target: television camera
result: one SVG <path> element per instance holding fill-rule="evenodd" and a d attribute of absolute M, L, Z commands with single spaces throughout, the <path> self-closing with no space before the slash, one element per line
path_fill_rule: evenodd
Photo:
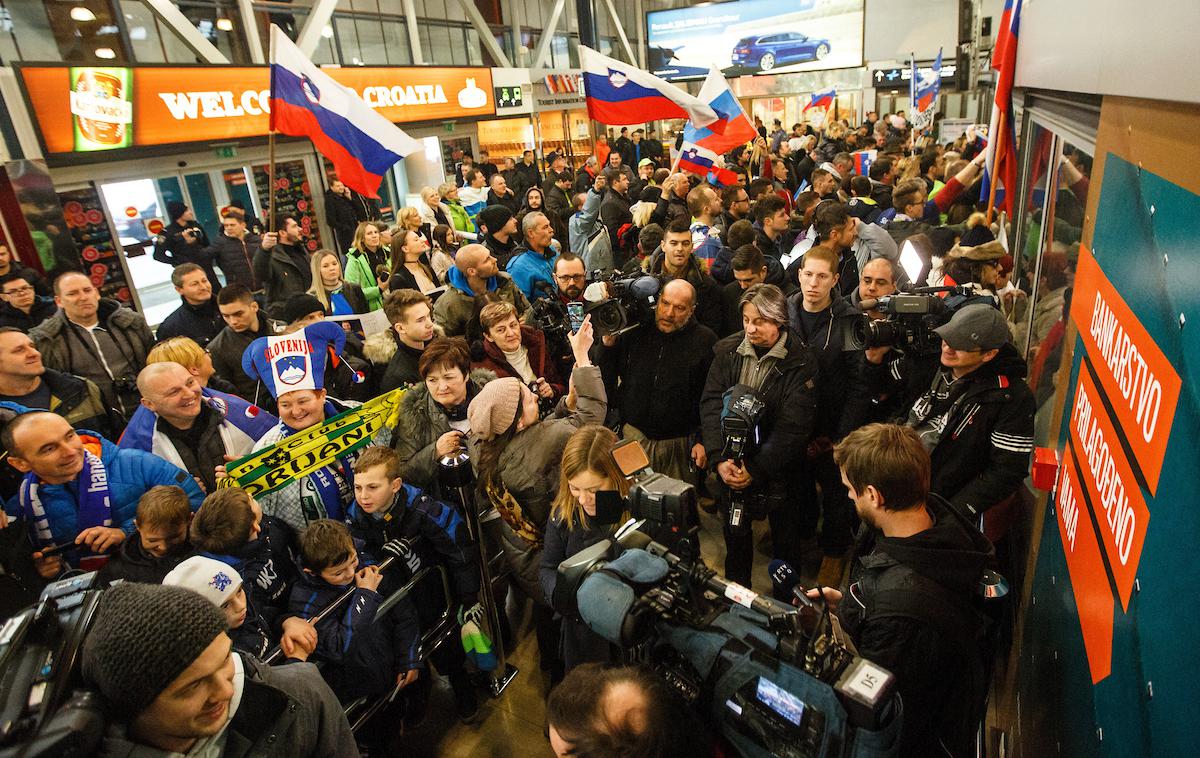
<path fill-rule="evenodd" d="M 628 657 L 646 660 L 691 706 L 704 712 L 732 747 L 744 756 L 761 756 L 894 755 L 899 749 L 900 709 L 894 693 L 894 677 L 888 671 L 858 656 L 844 638 L 824 603 L 814 603 L 798 588 L 795 594 L 803 607 L 796 607 L 731 582 L 706 566 L 695 549 L 697 528 L 684 531 L 695 490 L 691 485 L 651 471 L 637 442 L 625 442 L 613 454 L 630 483 L 629 494 L 597 493 L 597 522 L 612 523 L 624 513 L 632 517 L 610 537 L 560 562 L 553 601 L 557 611 L 582 620 L 597 634 L 622 648 Z M 664 531 L 676 541 L 671 548 L 651 536 Z"/>
<path fill-rule="evenodd" d="M 657 278 L 649 275 L 622 277 L 622 272 L 614 270 L 608 272 L 594 271 L 589 274 L 588 285 L 584 291 L 585 306 L 582 314 L 590 315 L 593 328 L 598 336 L 623 334 L 651 321 L 661 284 Z"/>
<path fill-rule="evenodd" d="M 966 304 L 986 300 L 970 288 L 961 286 L 941 286 L 937 287 L 921 287 L 873 299 L 864 299 L 861 304 L 863 310 L 876 310 L 886 315 L 880 320 L 867 315 L 854 325 L 852 335 L 856 348 L 894 347 L 921 355 L 935 355 L 941 350 L 941 339 L 933 330 L 947 323 L 955 311 Z"/>

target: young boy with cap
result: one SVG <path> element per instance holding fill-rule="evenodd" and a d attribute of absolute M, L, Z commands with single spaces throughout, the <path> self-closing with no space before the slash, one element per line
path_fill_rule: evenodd
<path fill-rule="evenodd" d="M 104 586 L 121 581 L 127 581 L 157 584 L 170 571 L 194 551 L 188 541 L 188 531 L 192 516 L 190 501 L 186 492 L 177 486 L 158 485 L 151 488 L 139 500 L 134 524 L 137 530 L 120 544 L 108 562 L 100 569 L 97 579 Z"/>
<path fill-rule="evenodd" d="M 233 652 L 222 612 L 202 596 L 184 588 L 124 582 L 103 593 L 82 649 L 83 678 L 100 691 L 112 721 L 100 751 L 107 755 L 167 756 L 251 755 L 261 758 L 351 758 L 359 755 L 342 709 L 314 666 L 306 664 L 272 668 L 250 657 Z"/>
<path fill-rule="evenodd" d="M 364 696 L 376 696 L 386 693 L 395 685 L 408 686 L 417 679 L 421 667 L 419 623 L 411 602 L 406 597 L 382 617 L 376 613 L 384 598 L 378 591 L 383 577 L 377 565 L 365 565 L 346 525 L 330 519 L 313 521 L 300 536 L 303 576 L 292 589 L 289 610 L 304 619 L 312 619 L 349 589 L 354 590 L 348 600 L 316 624 L 318 639 L 314 657 L 327 663 L 323 673 L 335 693 L 344 701 Z"/>
<path fill-rule="evenodd" d="M 245 588 L 240 574 L 229 564 L 204 556 L 192 556 L 182 562 L 164 577 L 162 584 L 190 589 L 206 598 L 221 610 L 225 617 L 234 649 L 263 659 L 279 641 L 278 635 L 272 633 L 268 624 L 257 611 Z M 304 661 L 312 650 L 312 644 L 294 645 L 287 662 Z"/>

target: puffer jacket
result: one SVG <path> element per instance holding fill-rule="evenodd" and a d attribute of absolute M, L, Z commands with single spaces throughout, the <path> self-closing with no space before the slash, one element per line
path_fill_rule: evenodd
<path fill-rule="evenodd" d="M 187 494 L 193 511 L 198 509 L 204 496 L 194 479 L 186 472 L 159 457 L 143 451 L 121 449 L 92 430 L 80 429 L 79 434 L 87 450 L 93 454 L 98 452 L 107 474 L 111 505 L 111 525 L 130 535 L 135 531 L 134 520 L 139 499 L 154 485 L 180 486 Z M 40 484 L 39 493 L 54 545 L 72 541 L 80 531 L 77 522 L 78 506 L 75 480 L 62 485 Z M 31 516 L 31 508 L 19 495 L 5 509 L 12 515 L 26 518 L 35 545 L 45 544 L 36 538 L 34 520 Z M 67 552 L 68 562 L 73 557 Z"/>
<path fill-rule="evenodd" d="M 398 421 L 393 433 L 393 441 L 400 463 L 401 476 L 405 482 L 409 482 L 421 488 L 436 498 L 441 498 L 437 474 L 436 440 L 451 429 L 450 422 L 444 410 L 430 395 L 424 383 L 418 383 L 405 393 L 402 399 Z M 468 380 L 468 401 L 487 383 L 497 377 L 492 371 L 478 369 L 471 371 Z"/>
<path fill-rule="evenodd" d="M 263 287 L 263 282 L 254 275 L 253 258 L 261 243 L 261 236 L 248 232 L 240 239 L 220 234 L 209 250 L 214 259 L 214 263 L 225 275 L 227 283 L 241 283 L 253 292 L 257 291 Z"/>
<path fill-rule="evenodd" d="M 568 411 L 562 402 L 554 415 L 515 434 L 499 457 L 498 474 L 505 487 L 520 506 L 522 517 L 544 532 L 559 482 L 559 466 L 563 450 L 571 435 L 582 426 L 603 423 L 607 412 L 607 398 L 600 370 L 597 366 L 577 367 L 572 373 L 578 399 L 575 411 Z M 517 580 L 530 597 L 540 599 L 544 597 L 539 576 L 541 545 L 531 545 L 519 536 L 505 523 L 503 529 L 503 545 Z M 477 459 L 480 443 L 478 438 L 472 436 L 471 445 Z"/>
<path fill-rule="evenodd" d="M 248 655 L 239 655 L 244 672 L 242 697 L 227 729 L 222 757 L 230 758 L 357 758 L 360 754 L 341 705 L 314 664 L 298 663 L 286 666 L 269 666 Z M 123 725 L 113 725 L 104 739 L 100 754 L 108 758 L 168 758 L 179 754 L 132 742 Z"/>

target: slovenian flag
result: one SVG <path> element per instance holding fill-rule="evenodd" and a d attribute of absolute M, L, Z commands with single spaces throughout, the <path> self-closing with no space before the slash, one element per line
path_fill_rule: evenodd
<path fill-rule="evenodd" d="M 736 147 L 752 140 L 758 136 L 753 125 L 717 67 L 712 66 L 698 97 L 711 106 L 718 116 L 718 120 L 707 126 L 697 126 L 689 121 L 684 128 L 684 148 L 689 144 L 703 147 L 717 154 L 723 154 Z"/>
<path fill-rule="evenodd" d="M 914 57 L 911 63 L 911 92 L 913 116 L 911 120 L 915 129 L 925 129 L 932 125 L 934 108 L 940 88 L 940 83 L 942 64 L 942 52 L 940 48 L 938 55 L 929 73 L 923 77 L 919 77 Z"/>
<path fill-rule="evenodd" d="M 835 88 L 824 92 L 814 93 L 811 97 L 810 102 L 803 108 L 802 113 L 812 108 L 828 109 L 832 106 L 837 93 Z"/>
<path fill-rule="evenodd" d="M 333 163 L 339 179 L 356 192 L 374 198 L 386 171 L 403 158 L 421 149 L 421 144 L 371 108 L 352 91 L 336 82 L 309 60 L 281 29 L 272 24 L 270 40 L 270 129 L 284 134 L 309 138 L 319 152 Z"/>
<path fill-rule="evenodd" d="M 708 178 L 726 186 L 736 183 L 737 177 L 735 173 L 724 168 L 723 162 L 715 152 L 701 146 L 684 142 L 681 147 L 678 165 L 679 169 Z"/>
<path fill-rule="evenodd" d="M 851 154 L 854 162 L 855 173 L 860 176 L 869 176 L 870 167 L 877 157 L 877 150 L 873 149 L 857 151 Z"/>
<path fill-rule="evenodd" d="M 1017 156 L 1012 101 L 1012 90 L 1014 82 L 1022 0 L 1006 0 L 993 52 L 992 67 L 998 71 L 994 94 L 994 101 L 988 133 L 984 169 L 981 181 L 980 198 L 989 197 L 988 216 L 993 212 L 995 196 L 1000 198 L 999 206 L 1011 216 L 1013 208 L 1012 200 L 1017 178 Z M 994 184 L 1004 189 L 1003 194 L 991 190 Z"/>
<path fill-rule="evenodd" d="M 699 126 L 707 126 L 717 121 L 719 117 L 707 103 L 672 84 L 638 68 L 601 54 L 591 48 L 579 45 L 589 117 L 601 123 L 611 125 L 633 125 L 661 119 L 684 118 Z"/>

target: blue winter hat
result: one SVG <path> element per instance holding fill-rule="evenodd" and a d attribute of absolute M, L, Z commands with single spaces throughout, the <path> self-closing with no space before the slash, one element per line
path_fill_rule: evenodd
<path fill-rule="evenodd" d="M 329 347 L 333 348 L 334 356 L 343 353 L 346 337 L 344 329 L 338 324 L 322 320 L 290 334 L 261 337 L 252 342 L 245 350 L 242 361 L 243 370 L 252 379 L 263 382 L 273 397 L 296 390 L 323 390 Z"/>

